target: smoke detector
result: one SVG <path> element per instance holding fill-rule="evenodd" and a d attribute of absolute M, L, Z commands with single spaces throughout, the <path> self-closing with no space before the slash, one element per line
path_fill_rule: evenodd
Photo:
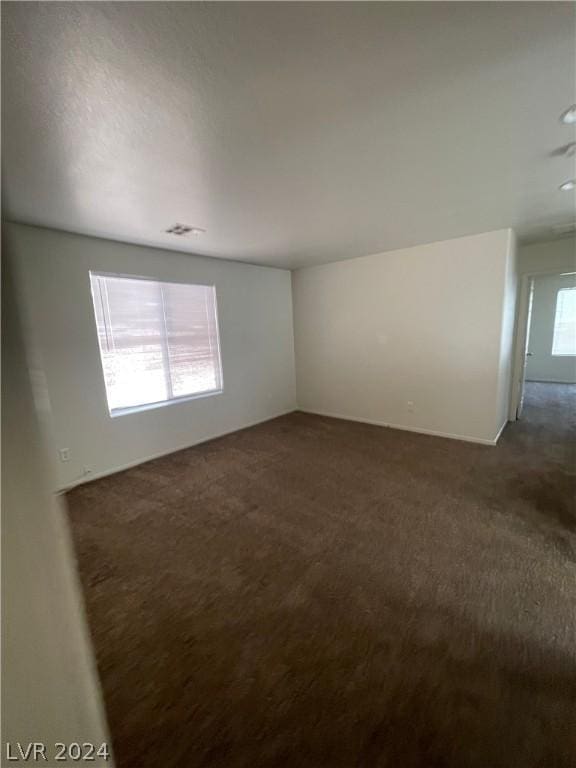
<path fill-rule="evenodd" d="M 206 232 L 206 230 L 198 227 L 177 223 L 165 230 L 166 233 L 178 236 L 183 236 L 192 235 L 197 236 L 202 234 Z"/>

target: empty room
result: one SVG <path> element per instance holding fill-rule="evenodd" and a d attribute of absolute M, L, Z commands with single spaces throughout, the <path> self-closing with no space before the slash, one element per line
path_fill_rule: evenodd
<path fill-rule="evenodd" d="M 2 2 L 2 766 L 88 764 L 121 768 L 573 768 L 576 762 L 576 6 L 571 2 Z"/>

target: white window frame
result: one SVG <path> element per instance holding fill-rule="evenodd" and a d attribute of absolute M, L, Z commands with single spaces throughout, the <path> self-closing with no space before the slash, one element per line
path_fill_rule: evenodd
<path fill-rule="evenodd" d="M 93 306 L 93 298 L 91 278 L 96 277 L 138 280 L 169 285 L 200 286 L 213 289 L 214 297 L 215 321 L 215 336 L 217 348 L 215 352 L 215 356 L 219 367 L 219 374 L 220 387 L 213 390 L 174 397 L 149 403 L 110 409 L 102 353 L 98 331 L 97 319 L 92 305 L 94 325 L 102 375 L 102 381 L 104 385 L 104 394 L 110 418 L 133 414 L 186 402 L 220 395 L 224 393 L 224 381 L 220 337 L 220 329 L 217 292 L 215 284 L 211 283 L 197 282 L 191 283 L 183 281 L 165 280 L 160 278 L 122 273 L 109 272 L 98 270 L 89 270 L 89 283 L 91 299 Z M 163 356 L 167 355 L 166 340 L 163 336 Z M 167 391 L 172 394 L 172 384 L 167 381 Z"/>

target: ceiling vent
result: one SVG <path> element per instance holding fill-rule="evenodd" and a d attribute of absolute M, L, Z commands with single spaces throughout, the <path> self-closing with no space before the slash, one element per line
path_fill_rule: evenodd
<path fill-rule="evenodd" d="M 203 234 L 206 230 L 198 227 L 177 223 L 167 228 L 166 233 L 178 236 L 197 235 Z"/>

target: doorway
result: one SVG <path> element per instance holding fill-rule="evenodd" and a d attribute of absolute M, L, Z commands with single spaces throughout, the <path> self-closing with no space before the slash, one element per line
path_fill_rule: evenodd
<path fill-rule="evenodd" d="M 538 400 L 544 404 L 548 395 L 553 399 L 561 393 L 559 389 L 564 388 L 566 395 L 576 391 L 576 272 L 571 272 L 526 275 L 522 278 L 519 300 L 517 346 L 511 420 L 522 419 L 527 394 L 538 395 Z"/>

